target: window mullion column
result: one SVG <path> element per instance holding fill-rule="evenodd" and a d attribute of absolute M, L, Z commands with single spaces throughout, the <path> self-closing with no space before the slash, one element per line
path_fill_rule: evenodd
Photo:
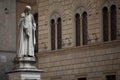
<path fill-rule="evenodd" d="M 82 22 L 83 18 L 81 14 L 80 15 L 80 24 L 81 22 L 80 27 L 80 39 L 81 43 L 80 41 L 81 46 L 83 46 L 83 38 L 82 40 L 83 36 L 83 30 L 82 32 L 83 27 Z"/>
<path fill-rule="evenodd" d="M 111 23 L 110 15 L 111 17 L 110 9 L 108 9 L 108 41 L 111 41 L 111 26 L 110 21 Z"/>
<path fill-rule="evenodd" d="M 57 50 L 57 41 L 58 43 L 57 38 L 57 25 L 58 23 L 56 19 L 55 22 L 55 47 Z"/>

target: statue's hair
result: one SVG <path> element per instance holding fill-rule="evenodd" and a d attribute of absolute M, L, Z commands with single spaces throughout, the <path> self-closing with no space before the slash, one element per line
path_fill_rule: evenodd
<path fill-rule="evenodd" d="M 24 8 L 27 8 L 31 10 L 31 6 L 28 5 Z"/>
<path fill-rule="evenodd" d="M 27 5 L 27 7 L 26 5 L 24 11 L 26 14 L 26 9 L 30 9 L 31 11 L 31 6 Z"/>

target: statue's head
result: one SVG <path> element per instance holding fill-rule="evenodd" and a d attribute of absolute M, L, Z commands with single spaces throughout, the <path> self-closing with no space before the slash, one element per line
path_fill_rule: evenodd
<path fill-rule="evenodd" d="M 30 6 L 26 6 L 24 12 L 28 15 L 31 11 L 31 7 Z"/>

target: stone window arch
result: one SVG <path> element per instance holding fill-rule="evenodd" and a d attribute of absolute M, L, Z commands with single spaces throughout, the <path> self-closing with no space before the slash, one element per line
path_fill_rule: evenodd
<path fill-rule="evenodd" d="M 86 9 L 82 8 L 84 7 L 79 7 L 81 8 L 77 9 L 75 16 L 75 32 L 76 40 L 75 38 L 76 42 L 76 46 L 87 45 L 88 41 L 87 37 L 88 39 L 88 27 L 87 29 L 88 26 L 87 21 L 88 23 L 87 18 L 87 14 Z"/>
<path fill-rule="evenodd" d="M 56 42 L 55 35 L 55 20 L 53 18 L 51 21 L 51 50 L 55 50 L 55 40 Z"/>
<path fill-rule="evenodd" d="M 104 7 L 102 11 L 103 17 L 103 41 L 105 42 L 109 40 L 109 32 L 108 29 L 109 31 L 108 24 L 108 20 L 109 22 L 108 15 L 109 15 L 108 12 L 108 8 L 106 7 Z"/>
<path fill-rule="evenodd" d="M 76 46 L 80 46 L 80 14 L 78 13 L 76 13 L 75 18 L 75 29 L 76 27 L 75 31 L 76 35 L 75 33 L 76 37 Z"/>
<path fill-rule="evenodd" d="M 62 21 L 60 17 L 57 19 L 57 49 L 61 49 L 62 47 Z"/>
<path fill-rule="evenodd" d="M 55 14 L 51 17 L 50 25 L 51 23 L 51 50 L 55 50 L 63 48 L 62 47 L 62 18 L 59 16 L 61 15 Z"/>
<path fill-rule="evenodd" d="M 112 41 L 117 39 L 117 14 L 116 5 L 111 5 L 107 7 L 103 7 L 102 11 L 103 21 L 103 42 Z"/>
<path fill-rule="evenodd" d="M 82 17 L 82 33 L 83 45 L 87 45 L 88 41 L 87 36 L 88 38 L 88 26 L 87 21 L 88 23 L 87 18 L 87 12 L 83 12 Z"/>
<path fill-rule="evenodd" d="M 110 8 L 110 19 L 111 23 L 110 21 L 111 25 L 110 23 L 111 27 L 111 40 L 116 40 L 117 38 L 117 23 L 116 25 L 117 21 L 117 17 L 116 12 L 117 14 L 116 10 L 116 6 L 114 5 L 113 4 Z"/>

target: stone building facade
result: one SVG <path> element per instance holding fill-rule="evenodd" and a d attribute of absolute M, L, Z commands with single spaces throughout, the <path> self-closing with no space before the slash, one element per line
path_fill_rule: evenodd
<path fill-rule="evenodd" d="M 0 80 L 7 80 L 8 78 L 6 74 L 4 73 L 12 69 L 13 65 L 13 57 L 15 57 L 16 53 L 16 1 L 14 0 L 0 0 Z"/>
<path fill-rule="evenodd" d="M 38 7 L 38 39 L 38 55 L 37 53 L 38 60 L 37 67 L 45 71 L 41 76 L 42 76 L 42 80 L 120 80 L 120 0 L 39 0 Z"/>

